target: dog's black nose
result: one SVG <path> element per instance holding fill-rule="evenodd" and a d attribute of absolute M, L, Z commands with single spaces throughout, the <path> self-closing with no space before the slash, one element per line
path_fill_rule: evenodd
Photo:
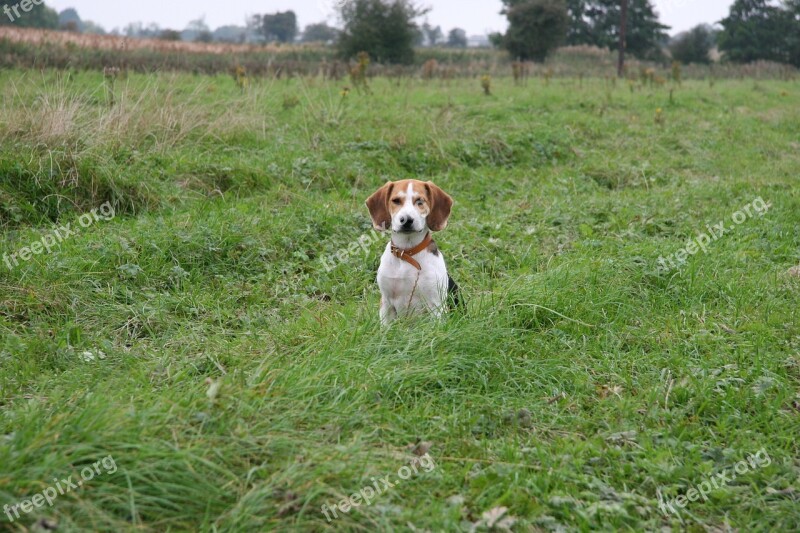
<path fill-rule="evenodd" d="M 399 219 L 400 224 L 404 227 L 410 227 L 413 223 L 413 221 L 411 217 L 404 216 L 400 216 Z"/>

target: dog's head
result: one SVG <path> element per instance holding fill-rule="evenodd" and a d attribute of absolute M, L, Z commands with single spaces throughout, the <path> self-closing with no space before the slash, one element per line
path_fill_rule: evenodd
<path fill-rule="evenodd" d="M 431 182 L 424 182 L 417 180 L 404 180 L 396 182 L 388 182 L 371 196 L 366 202 L 375 228 L 382 231 L 388 229 L 397 233 L 419 233 L 427 230 L 440 231 L 446 228 L 453 203 L 452 198 L 441 189 Z"/>

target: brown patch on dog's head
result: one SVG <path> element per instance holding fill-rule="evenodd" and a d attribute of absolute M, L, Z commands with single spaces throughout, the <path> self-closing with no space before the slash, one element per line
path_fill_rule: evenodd
<path fill-rule="evenodd" d="M 453 203 L 452 198 L 431 182 L 424 182 L 417 180 L 403 180 L 396 182 L 388 182 L 371 196 L 366 203 L 373 220 L 373 224 L 376 229 L 383 230 L 391 228 L 393 217 L 407 205 L 408 195 L 412 195 L 411 200 L 420 218 L 425 220 L 429 229 L 433 231 L 442 231 L 446 226 Z"/>
<path fill-rule="evenodd" d="M 424 185 L 428 192 L 430 204 L 431 204 L 430 213 L 427 218 L 427 225 L 433 231 L 441 231 L 446 228 L 453 204 L 452 198 L 436 185 L 429 181 Z"/>
<path fill-rule="evenodd" d="M 394 188 L 394 182 L 388 182 L 366 200 L 366 204 L 369 210 L 373 223 L 375 230 L 383 231 L 391 228 L 391 214 L 389 208 L 389 198 Z"/>

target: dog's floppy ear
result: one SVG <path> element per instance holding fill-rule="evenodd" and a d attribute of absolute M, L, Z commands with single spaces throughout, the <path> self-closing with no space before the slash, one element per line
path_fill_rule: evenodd
<path fill-rule="evenodd" d="M 388 182 L 366 200 L 366 204 L 369 210 L 375 230 L 384 231 L 391 227 L 391 215 L 388 206 L 389 197 L 394 186 L 394 182 Z"/>
<path fill-rule="evenodd" d="M 427 225 L 433 231 L 441 231 L 446 228 L 451 211 L 453 201 L 451 197 L 436 185 L 429 181 L 425 185 L 429 193 L 429 198 L 431 205 L 431 210 L 427 218 Z"/>

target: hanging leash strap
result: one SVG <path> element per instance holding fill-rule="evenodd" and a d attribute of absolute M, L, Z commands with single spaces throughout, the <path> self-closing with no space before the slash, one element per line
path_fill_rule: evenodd
<path fill-rule="evenodd" d="M 404 249 L 398 248 L 392 241 L 391 248 L 391 253 L 396 257 L 408 263 L 414 267 L 419 271 L 421 271 L 421 266 L 418 261 L 416 261 L 413 257 L 428 247 L 433 241 L 431 234 L 429 232 L 420 244 L 410 249 Z"/>

